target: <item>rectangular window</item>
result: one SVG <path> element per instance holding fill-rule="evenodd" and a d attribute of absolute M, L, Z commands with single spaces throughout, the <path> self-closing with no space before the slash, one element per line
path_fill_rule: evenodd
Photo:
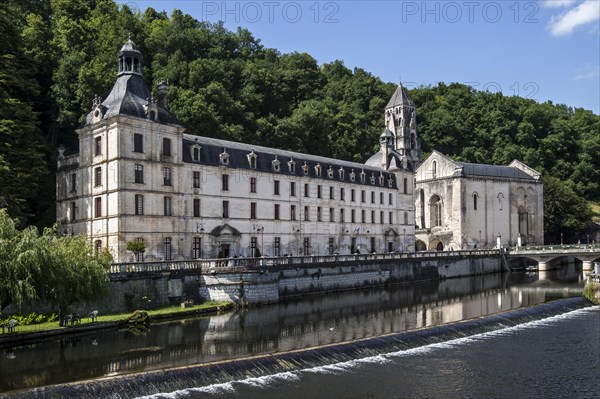
<path fill-rule="evenodd" d="M 70 204 L 70 221 L 75 221 L 77 217 L 76 216 L 77 207 L 75 201 L 72 201 Z"/>
<path fill-rule="evenodd" d="M 376 220 L 375 211 L 372 210 L 371 213 L 371 223 L 374 223 L 372 224 L 376 223 Z"/>
<path fill-rule="evenodd" d="M 193 217 L 200 217 L 200 199 L 198 198 L 194 198 L 193 201 Z"/>
<path fill-rule="evenodd" d="M 295 205 L 291 205 L 290 208 L 290 219 L 291 221 L 295 221 L 296 219 L 296 207 Z"/>
<path fill-rule="evenodd" d="M 340 211 L 340 222 L 344 223 L 345 221 L 345 212 L 343 208 L 341 208 Z"/>
<path fill-rule="evenodd" d="M 144 260 L 144 253 L 143 251 L 141 252 L 136 252 L 135 254 L 135 258 L 137 262 L 143 262 Z M 143 238 L 136 238 L 135 241 L 140 243 L 143 244 L 144 244 L 144 242 Z"/>
<path fill-rule="evenodd" d="M 255 219 L 257 218 L 256 213 L 256 202 L 251 202 L 250 205 L 250 219 Z"/>
<path fill-rule="evenodd" d="M 351 189 L 351 202 L 355 202 L 355 189 Z"/>
<path fill-rule="evenodd" d="M 366 202 L 366 194 L 365 190 L 361 190 L 361 202 L 364 203 Z"/>
<path fill-rule="evenodd" d="M 274 180 L 274 195 L 279 195 L 280 193 L 280 181 L 278 180 Z"/>
<path fill-rule="evenodd" d="M 274 220 L 280 220 L 280 205 L 278 204 L 274 204 Z"/>
<path fill-rule="evenodd" d="M 138 195 L 135 195 L 135 215 L 143 215 L 144 213 L 144 206 L 143 195 Z"/>
<path fill-rule="evenodd" d="M 142 153 L 144 152 L 143 145 L 143 135 L 141 134 L 136 134 L 138 133 L 134 134 L 134 152 Z"/>
<path fill-rule="evenodd" d="M 165 196 L 164 199 L 164 216 L 172 216 L 172 208 L 171 197 L 167 196 Z"/>
<path fill-rule="evenodd" d="M 193 171 L 193 188 L 200 188 L 200 172 L 198 171 Z"/>
<path fill-rule="evenodd" d="M 384 212 L 382 211 L 380 211 L 380 224 L 384 224 Z"/>
<path fill-rule="evenodd" d="M 355 209 L 352 209 L 351 212 L 351 223 L 355 223 Z"/>
<path fill-rule="evenodd" d="M 257 254 L 257 237 L 251 237 L 250 246 L 250 255 L 251 257 L 255 257 Z"/>
<path fill-rule="evenodd" d="M 223 191 L 227 191 L 229 190 L 228 185 L 228 175 L 224 174 L 222 176 L 222 189 Z"/>
<path fill-rule="evenodd" d="M 366 212 L 365 210 L 361 210 L 361 223 L 366 223 Z"/>
<path fill-rule="evenodd" d="M 94 200 L 94 205 L 95 203 L 94 210 L 94 217 L 98 218 L 101 217 L 102 217 L 102 198 L 100 197 L 96 197 Z"/>
<path fill-rule="evenodd" d="M 229 201 L 223 201 L 222 204 L 222 212 L 223 218 L 229 218 Z"/>
<path fill-rule="evenodd" d="M 309 185 L 307 182 L 304 186 L 304 197 L 309 197 Z"/>
<path fill-rule="evenodd" d="M 171 174 L 171 168 L 163 168 L 163 185 L 166 186 L 170 186 L 172 185 Z"/>
<path fill-rule="evenodd" d="M 345 191 L 343 187 L 341 187 L 340 190 L 340 199 L 341 201 L 345 201 Z"/>
<path fill-rule="evenodd" d="M 393 212 L 389 212 L 389 224 L 393 224 Z"/>
<path fill-rule="evenodd" d="M 375 192 L 373 191 L 371 191 L 371 203 L 374 204 L 375 202 Z"/>
<path fill-rule="evenodd" d="M 102 140 L 101 136 L 97 136 L 99 137 L 95 137 L 94 142 L 94 155 L 97 156 L 101 155 L 102 153 Z"/>
<path fill-rule="evenodd" d="M 193 259 L 197 259 L 201 258 L 202 254 L 201 253 L 201 238 L 199 237 L 195 237 L 193 238 L 192 257 Z"/>
<path fill-rule="evenodd" d="M 371 237 L 370 240 L 371 248 L 371 252 L 374 253 L 376 252 L 376 241 L 375 237 Z"/>
<path fill-rule="evenodd" d="M 77 174 L 73 173 L 71 174 L 70 175 L 70 191 L 71 193 L 76 192 L 76 181 L 77 183 L 76 175 Z"/>
<path fill-rule="evenodd" d="M 328 242 L 328 249 L 329 255 L 333 255 L 334 253 L 335 248 L 334 239 L 333 237 L 329 237 Z"/>
<path fill-rule="evenodd" d="M 171 140 L 168 138 L 163 138 L 162 142 L 163 148 L 162 156 L 171 156 Z"/>
<path fill-rule="evenodd" d="M 317 221 L 320 222 L 322 221 L 322 209 L 321 207 L 317 207 Z"/>
<path fill-rule="evenodd" d="M 310 253 L 310 239 L 309 237 L 305 237 L 303 241 L 303 254 L 305 255 L 309 255 Z"/>
<path fill-rule="evenodd" d="M 250 192 L 252 193 L 256 193 L 256 177 L 251 177 L 250 180 Z"/>
<path fill-rule="evenodd" d="M 137 183 L 143 184 L 144 182 L 144 170 L 143 165 L 139 164 L 135 164 L 134 167 L 134 182 Z"/>
<path fill-rule="evenodd" d="M 334 199 L 334 188 L 335 187 L 331 186 L 329 188 L 329 199 Z"/>
<path fill-rule="evenodd" d="M 102 171 L 101 167 L 96 167 L 94 170 L 94 186 L 97 187 L 102 185 Z"/>
<path fill-rule="evenodd" d="M 393 198 L 392 193 L 389 193 L 389 205 L 393 205 Z"/>
<path fill-rule="evenodd" d="M 330 222 L 334 222 L 334 208 L 330 208 L 329 211 L 329 220 Z"/>
<path fill-rule="evenodd" d="M 273 255 L 277 257 L 280 256 L 281 256 L 281 238 L 279 237 L 274 237 L 274 253 Z"/>
<path fill-rule="evenodd" d="M 171 238 L 168 237 L 164 239 L 164 249 L 163 247 L 164 255 L 164 259 L 166 260 L 170 260 L 172 259 L 172 255 Z"/>
<path fill-rule="evenodd" d="M 407 178 L 404 178 L 403 181 L 403 193 L 406 194 L 407 194 L 408 183 Z"/>
<path fill-rule="evenodd" d="M 310 207 L 306 206 L 304 208 L 304 221 L 308 221 L 310 220 L 309 217 L 309 208 Z"/>
<path fill-rule="evenodd" d="M 382 192 L 380 192 L 380 204 L 382 204 L 383 206 L 384 202 L 384 193 Z"/>
<path fill-rule="evenodd" d="M 296 192 L 295 187 L 296 187 L 295 182 L 290 182 L 290 196 L 296 196 Z"/>
<path fill-rule="evenodd" d="M 323 186 L 319 185 L 317 187 L 317 198 L 322 198 L 322 187 Z"/>

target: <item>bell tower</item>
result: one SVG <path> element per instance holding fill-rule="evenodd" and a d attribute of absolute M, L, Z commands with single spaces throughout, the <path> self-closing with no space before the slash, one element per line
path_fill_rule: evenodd
<path fill-rule="evenodd" d="M 402 164 L 407 166 L 411 170 L 415 170 L 422 158 L 421 144 L 416 131 L 416 115 L 414 103 L 403 86 L 399 85 L 385 108 L 385 120 L 386 128 L 390 130 L 394 136 L 395 140 L 395 149 L 402 159 Z"/>

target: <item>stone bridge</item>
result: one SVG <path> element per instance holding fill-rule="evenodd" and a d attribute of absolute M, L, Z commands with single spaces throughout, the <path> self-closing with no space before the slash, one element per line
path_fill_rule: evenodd
<path fill-rule="evenodd" d="M 516 247 L 508 248 L 506 254 L 509 261 L 512 259 L 521 259 L 525 258 L 535 260 L 538 264 L 538 271 L 545 271 L 551 269 L 550 262 L 559 258 L 570 256 L 582 261 L 584 271 L 593 270 L 593 262 L 600 262 L 600 245 L 595 245 L 553 245 L 525 247 Z"/>

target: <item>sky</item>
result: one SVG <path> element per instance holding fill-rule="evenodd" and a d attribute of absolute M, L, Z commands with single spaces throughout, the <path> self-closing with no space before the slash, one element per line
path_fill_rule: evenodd
<path fill-rule="evenodd" d="M 600 115 L 600 0 L 399 1 L 325 1 L 307 0 L 288 1 L 268 0 L 246 1 L 151 0 L 120 0 L 122 4 L 143 11 L 148 7 L 171 14 L 173 9 L 179 9 L 199 20 L 212 22 L 223 21 L 227 29 L 234 30 L 239 26 L 246 28 L 266 47 L 278 49 L 281 53 L 307 52 L 321 64 L 341 59 L 348 68 L 360 67 L 387 82 L 401 83 L 409 88 L 425 85 L 456 82 L 472 85 L 475 89 L 512 95 L 592 110 Z"/>

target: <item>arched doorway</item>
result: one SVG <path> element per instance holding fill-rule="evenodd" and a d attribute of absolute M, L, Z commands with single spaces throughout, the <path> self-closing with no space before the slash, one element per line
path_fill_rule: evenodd
<path fill-rule="evenodd" d="M 416 251 L 425 251 L 427 250 L 427 246 L 424 241 L 418 240 L 416 242 Z"/>
<path fill-rule="evenodd" d="M 429 250 L 432 251 L 443 251 L 444 247 L 443 243 L 437 238 L 434 238 L 429 244 Z"/>

